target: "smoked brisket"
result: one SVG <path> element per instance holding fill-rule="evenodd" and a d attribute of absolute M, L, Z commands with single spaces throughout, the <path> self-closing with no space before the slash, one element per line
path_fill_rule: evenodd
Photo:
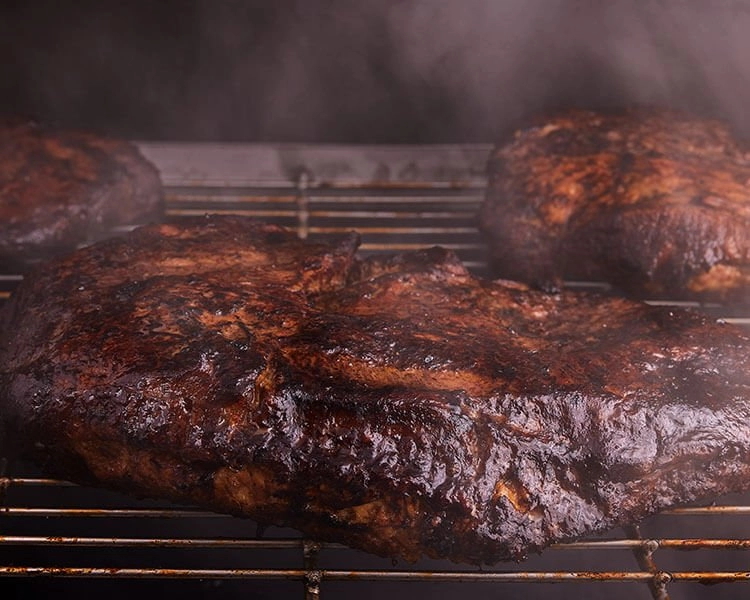
<path fill-rule="evenodd" d="M 161 498 L 295 528 L 316 539 L 339 542 L 377 554 L 415 560 L 422 555 L 478 564 L 520 559 L 555 542 L 579 538 L 637 521 L 664 508 L 750 488 L 750 341 L 741 328 L 690 311 L 572 291 L 549 294 L 506 281 L 487 281 L 471 276 L 451 252 L 438 248 L 386 256 L 360 257 L 355 233 L 330 244 L 299 240 L 292 232 L 241 217 L 214 216 L 140 228 L 125 236 L 100 242 L 40 267 L 25 278 L 3 310 L 0 356 L 0 433 L 5 452 L 31 459 L 50 474 L 139 496 Z"/>
<path fill-rule="evenodd" d="M 129 142 L 110 138 L 90 132 L 49 128 L 22 119 L 0 119 L 0 268 L 4 271 L 25 270 L 31 265 L 112 233 L 113 228 L 146 223 L 160 219 L 163 209 L 162 185 L 157 169 Z"/>
<path fill-rule="evenodd" d="M 611 113 L 576 110 L 537 120 L 534 125 L 518 130 L 512 139 L 495 147 L 488 164 L 489 184 L 478 222 L 488 245 L 493 275 L 547 287 L 559 285 L 563 280 L 608 281 L 620 292 L 640 298 L 693 300 L 743 304 L 750 302 L 750 154 L 723 123 L 666 110 L 637 108 Z"/>

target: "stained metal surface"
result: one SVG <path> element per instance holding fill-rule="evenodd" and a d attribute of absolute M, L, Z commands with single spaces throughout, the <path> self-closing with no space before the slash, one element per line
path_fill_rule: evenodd
<path fill-rule="evenodd" d="M 678 535 L 661 536 L 635 529 L 614 532 L 609 536 L 550 546 L 541 557 L 530 557 L 528 562 L 480 570 L 431 561 L 406 568 L 374 559 L 366 566 L 346 567 L 361 555 L 338 544 L 320 544 L 288 531 L 256 532 L 252 524 L 223 515 L 112 496 L 25 471 L 25 466 L 0 464 L 0 578 L 266 580 L 296 580 L 306 600 L 327 599 L 328 582 L 507 584 L 636 584 L 645 597 L 669 600 L 675 583 L 738 583 L 750 581 L 750 574 L 720 559 L 718 565 L 709 557 L 729 551 L 742 556 L 750 549 L 750 529 L 708 534 L 705 519 L 743 523 L 750 514 L 750 496 L 713 506 L 677 508 L 663 512 L 660 518 L 676 520 Z M 355 230 L 361 234 L 363 254 L 397 251 L 439 245 L 454 249 L 467 266 L 480 276 L 487 273 L 482 246 L 473 221 L 483 195 L 484 165 L 489 146 L 416 146 L 378 147 L 140 143 L 141 149 L 159 168 L 167 188 L 167 217 L 220 212 L 243 214 L 294 228 L 301 237 L 321 239 Z M 725 311 L 722 306 L 689 304 L 719 319 L 750 326 L 750 315 Z M 663 558 L 673 552 L 701 556 L 700 568 L 665 568 Z M 0 274 L 0 303 L 9 296 L 22 277 L 13 273 Z M 607 286 L 597 282 L 567 282 L 570 287 L 600 289 Z M 19 559 L 20 550 L 35 550 Z M 118 228 L 113 236 L 130 228 Z"/>
<path fill-rule="evenodd" d="M 309 187 L 336 189 L 346 189 L 362 187 L 452 189 L 481 186 L 484 182 L 485 168 L 490 146 L 484 144 L 462 145 L 401 145 L 395 146 L 367 145 L 271 144 L 233 144 L 183 143 L 179 144 L 142 141 L 137 143 L 145 156 L 160 167 L 163 181 L 170 186 L 210 187 L 215 186 L 229 188 L 248 187 L 283 187 L 305 175 Z"/>

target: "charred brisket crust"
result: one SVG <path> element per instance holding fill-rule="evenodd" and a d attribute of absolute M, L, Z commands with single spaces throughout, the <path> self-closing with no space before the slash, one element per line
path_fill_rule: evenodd
<path fill-rule="evenodd" d="M 159 172 L 132 143 L 88 132 L 46 128 L 29 121 L 17 119 L 1 119 L 0 124 L 0 268 L 7 270 L 25 270 L 31 265 L 107 235 L 116 226 L 141 224 L 159 220 L 163 211 L 163 193 Z"/>
<path fill-rule="evenodd" d="M 543 294 L 516 283 L 474 279 L 451 253 L 438 248 L 380 258 L 359 258 L 355 234 L 331 245 L 300 241 L 289 231 L 237 217 L 213 217 L 139 229 L 125 237 L 96 244 L 47 265 L 27 277 L 4 309 L 0 369 L 0 422 L 9 435 L 4 442 L 54 475 L 149 497 L 159 497 L 296 528 L 315 538 L 340 542 L 378 554 L 414 560 L 423 555 L 476 564 L 520 559 L 554 542 L 577 538 L 636 521 L 663 508 L 750 488 L 749 340 L 739 328 L 711 321 L 696 313 L 583 293 Z"/>
<path fill-rule="evenodd" d="M 489 186 L 479 214 L 479 226 L 487 242 L 493 275 L 540 285 L 559 284 L 562 279 L 608 281 L 623 293 L 643 298 L 671 298 L 746 304 L 750 299 L 750 156 L 723 123 L 656 108 L 637 108 L 611 113 L 577 110 L 564 112 L 517 131 L 511 140 L 495 147 L 488 164 Z"/>

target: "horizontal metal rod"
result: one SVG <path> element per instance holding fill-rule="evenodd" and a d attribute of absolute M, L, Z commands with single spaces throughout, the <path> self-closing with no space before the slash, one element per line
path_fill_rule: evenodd
<path fill-rule="evenodd" d="M 389 214 L 377 212 L 358 214 L 327 211 L 308 211 L 309 218 L 358 219 L 391 219 L 396 220 L 409 218 L 414 219 L 440 219 L 444 220 L 471 219 L 473 214 L 460 212 L 450 213 L 433 212 L 429 213 L 406 212 Z M 166 210 L 168 215 L 176 216 L 202 215 L 208 212 L 215 214 L 235 214 L 260 218 L 281 217 L 295 217 L 299 214 L 297 210 L 278 210 L 251 208 L 214 209 L 209 211 L 199 208 L 172 207 Z M 371 231 L 366 227 L 360 226 L 354 222 L 338 228 L 329 228 L 332 232 L 341 230 L 348 231 L 355 229 L 364 233 Z M 395 226 L 377 228 L 381 233 L 399 234 L 414 228 L 406 228 Z M 450 228 L 434 229 L 424 228 L 423 233 L 442 233 L 446 231 L 451 232 Z M 468 233 L 479 233 L 475 227 L 460 228 Z"/>
<path fill-rule="evenodd" d="M 302 548 L 303 540 L 298 538 L 274 539 L 231 539 L 169 538 L 78 537 L 61 536 L 0 536 L 0 545 L 25 546 L 71 546 L 94 547 L 153 547 L 210 548 L 260 549 L 268 550 L 277 549 L 295 549 Z"/>
<path fill-rule="evenodd" d="M 308 181 L 305 188 L 309 193 L 328 194 L 332 192 L 372 194 L 381 194 L 417 192 L 428 194 L 432 192 L 453 194 L 468 193 L 480 194 L 486 190 L 486 183 L 483 178 L 475 178 L 458 182 L 426 180 L 393 182 L 382 182 L 370 180 L 340 179 L 336 181 Z M 206 178 L 202 181 L 165 177 L 163 181 L 165 189 L 171 192 L 183 193 L 187 190 L 209 190 L 213 194 L 229 194 L 233 192 L 241 194 L 252 194 L 254 190 L 262 191 L 277 190 L 284 192 L 297 189 L 297 182 L 291 179 L 267 179 L 239 178 L 234 180 Z"/>
<path fill-rule="evenodd" d="M 386 204 L 447 204 L 452 205 L 457 204 L 480 205 L 484 197 L 478 194 L 468 195 L 462 190 L 460 194 L 440 195 L 427 195 L 423 196 L 415 195 L 383 195 L 380 190 L 375 190 L 375 194 L 369 195 L 364 194 L 346 196 L 342 195 L 330 196 L 314 191 L 308 194 L 310 203 L 313 207 L 317 203 L 354 205 L 369 204 L 375 205 Z"/>
<path fill-rule="evenodd" d="M 592 540 L 551 545 L 550 548 L 572 550 L 595 550 L 610 549 L 617 550 L 643 547 L 652 552 L 660 548 L 692 550 L 697 549 L 736 549 L 741 550 L 750 549 L 750 539 L 715 539 L 697 538 L 675 539 L 645 539 L 638 539 Z"/>
<path fill-rule="evenodd" d="M 325 234 L 332 233 L 343 233 L 351 231 L 354 229 L 361 234 L 383 234 L 404 235 L 413 234 L 417 235 L 434 234 L 472 234 L 476 231 L 470 227 L 379 227 L 375 226 L 351 227 L 340 226 L 336 227 L 308 226 L 308 232 Z M 428 242 L 421 242 L 421 247 L 425 246 Z M 446 245 L 444 240 L 441 240 L 441 245 Z"/>
<path fill-rule="evenodd" d="M 359 220 L 364 219 L 388 219 L 396 221 L 407 218 L 414 219 L 449 219 L 454 220 L 462 218 L 468 219 L 472 219 L 474 215 L 474 211 L 415 211 L 411 210 L 405 211 L 345 211 L 317 210 L 311 209 L 307 211 L 311 218 L 340 218 L 355 219 Z M 401 229 L 397 225 L 387 230 L 397 232 Z M 478 233 L 477 227 L 472 227 L 471 232 Z M 349 225 L 355 227 L 355 222 Z"/>
<path fill-rule="evenodd" d="M 402 219 L 473 219 L 474 213 L 465 211 L 461 212 L 429 211 L 420 212 L 412 211 L 393 212 L 379 211 L 366 212 L 359 211 L 308 210 L 307 213 L 310 218 L 319 219 L 389 219 L 395 221 Z M 174 215 L 186 215 L 203 214 L 207 212 L 222 214 L 237 214 L 260 217 L 294 217 L 300 212 L 295 209 L 287 209 L 245 208 L 241 207 L 233 208 L 220 208 L 209 210 L 198 208 L 192 208 L 184 206 L 173 206 L 167 209 L 167 214 Z M 397 226 L 382 228 L 388 233 L 399 233 L 402 229 Z M 361 229 L 358 225 L 352 222 L 347 225 L 349 229 Z M 477 227 L 471 227 L 471 233 L 478 233 Z"/>
<path fill-rule="evenodd" d="M 724 571 L 700 572 L 691 571 L 650 573 L 646 572 L 614 571 L 496 572 L 416 571 L 394 571 L 322 570 L 315 573 L 324 581 L 348 581 L 449 582 L 463 583 L 470 582 L 516 583 L 609 582 L 646 582 L 656 580 L 662 583 L 678 581 L 689 581 L 707 583 L 732 582 L 745 582 L 750 580 L 750 572 Z M 138 578 L 213 579 L 304 579 L 309 572 L 303 569 L 175 569 L 151 568 L 56 567 L 0 566 L 0 576 L 35 577 Z"/>
<path fill-rule="evenodd" d="M 144 538 L 57 536 L 28 536 L 8 535 L 0 537 L 0 545 L 8 545 L 109 546 L 139 547 L 144 546 L 206 548 L 220 547 L 277 549 L 300 548 L 303 542 L 300 538 L 243 539 L 239 538 L 224 539 L 208 538 Z M 660 548 L 692 550 L 699 549 L 734 549 L 741 550 L 750 549 L 750 539 L 713 539 L 692 538 L 688 539 L 628 539 L 594 540 L 549 545 L 549 550 L 623 550 L 643 547 L 653 552 Z M 324 548 L 346 548 L 344 544 L 323 543 Z"/>
<path fill-rule="evenodd" d="M 745 581 L 750 579 L 750 572 L 662 572 L 652 573 L 640 571 L 569 571 L 492 572 L 418 571 L 321 571 L 322 580 L 378 580 L 401 581 L 458 582 L 499 582 L 512 583 L 535 582 L 561 583 L 566 582 L 599 582 L 658 581 L 662 583 L 679 580 L 688 581 L 718 582 L 723 581 Z"/>
<path fill-rule="evenodd" d="M 750 325 L 750 317 L 724 317 L 719 319 L 725 322 L 738 325 Z"/>
<path fill-rule="evenodd" d="M 251 217 L 262 218 L 282 217 L 295 218 L 298 213 L 296 210 L 271 210 L 249 209 L 213 209 L 209 211 L 205 209 L 168 208 L 165 213 L 170 216 L 201 216 L 207 213 L 216 214 L 238 215 Z"/>
<path fill-rule="evenodd" d="M 186 517 L 195 518 L 233 518 L 229 515 L 209 512 L 199 510 L 167 508 L 150 509 L 128 508 L 52 508 L 0 507 L 0 517 L 10 516 L 19 517 L 123 517 L 146 518 L 182 518 Z"/>
<path fill-rule="evenodd" d="M 645 300 L 644 302 L 652 306 L 660 306 L 687 307 L 699 307 L 702 305 L 696 301 L 666 300 Z"/>
<path fill-rule="evenodd" d="M 346 206 L 367 204 L 374 205 L 403 204 L 457 205 L 455 204 L 475 205 L 477 209 L 482 201 L 482 197 L 476 195 L 468 196 L 464 194 L 458 195 L 435 195 L 421 196 L 415 195 L 403 196 L 383 195 L 377 192 L 372 195 L 346 196 L 325 196 L 313 191 L 305 193 L 309 202 L 312 206 L 316 204 L 341 204 Z M 185 193 L 169 193 L 166 197 L 166 208 L 171 208 L 173 204 L 207 204 L 209 209 L 211 204 L 229 204 L 243 205 L 264 204 L 296 204 L 300 192 L 295 188 L 291 188 L 286 194 L 236 194 L 232 193 L 212 195 Z M 342 209 L 341 213 L 348 212 Z"/>
<path fill-rule="evenodd" d="M 306 188 L 310 191 L 318 191 L 325 194 L 327 190 L 345 191 L 350 190 L 354 192 L 361 190 L 366 193 L 389 193 L 395 191 L 426 191 L 435 190 L 458 193 L 463 192 L 483 192 L 486 188 L 486 183 L 484 179 L 475 177 L 471 180 L 457 181 L 444 181 L 426 180 L 391 182 L 347 180 L 343 179 L 323 182 L 311 181 Z"/>
<path fill-rule="evenodd" d="M 51 577 L 116 578 L 165 578 L 188 579 L 221 579 L 232 578 L 255 579 L 301 579 L 305 577 L 306 571 L 299 569 L 176 569 L 154 568 L 111 568 L 89 567 L 36 567 L 14 566 L 0 566 L 0 576 L 31 577 L 47 576 Z"/>
<path fill-rule="evenodd" d="M 750 572 L 660 572 L 656 573 L 613 571 L 531 572 L 473 572 L 463 573 L 459 572 L 381 571 L 321 571 L 322 578 L 332 580 L 379 580 L 402 581 L 459 582 L 492 582 L 501 583 L 546 582 L 550 583 L 573 582 L 603 582 L 658 581 L 665 584 L 671 581 L 691 581 L 712 583 L 750 580 Z"/>
<path fill-rule="evenodd" d="M 77 484 L 64 480 L 40 477 L 0 477 L 0 487 L 7 486 L 45 486 L 68 487 L 77 487 Z"/>
<path fill-rule="evenodd" d="M 346 570 L 322 570 L 318 572 L 323 580 L 339 581 L 352 580 L 363 580 L 453 582 L 523 582 L 608 581 L 641 581 L 650 580 L 655 576 L 649 573 L 616 571 L 612 572 L 582 571 L 570 572 L 504 572 L 408 571 Z M 303 579 L 308 572 L 303 569 L 195 569 L 52 567 L 0 566 L 0 575 L 11 576 L 99 577 L 111 577 L 130 578 L 149 577 L 218 579 L 223 578 L 280 579 Z M 721 573 L 725 578 L 730 578 L 730 573 Z"/>
<path fill-rule="evenodd" d="M 600 288 L 604 290 L 608 290 L 612 287 L 609 283 L 597 281 L 564 281 L 563 283 L 565 287 L 573 289 L 580 288 Z"/>
<path fill-rule="evenodd" d="M 170 208 L 170 204 L 179 203 L 202 204 L 212 205 L 218 203 L 230 203 L 238 205 L 266 203 L 295 204 L 298 197 L 298 193 L 295 187 L 291 187 L 283 193 L 272 194 L 262 191 L 256 194 L 251 192 L 240 192 L 232 191 L 224 194 L 222 189 L 216 194 L 201 194 L 185 193 L 180 191 L 174 192 L 168 192 L 165 197 L 166 208 Z"/>
<path fill-rule="evenodd" d="M 732 514 L 743 515 L 750 514 L 750 506 L 744 505 L 718 505 L 714 506 L 694 507 L 684 507 L 668 509 L 660 512 L 659 514 L 668 515 L 704 515 L 727 514 Z"/>
<path fill-rule="evenodd" d="M 363 250 L 387 250 L 391 251 L 398 250 L 418 250 L 426 248 L 424 243 L 373 243 L 365 242 L 359 247 Z M 441 245 L 442 247 L 454 250 L 481 250 L 482 246 L 478 244 L 462 243 L 446 243 Z"/>

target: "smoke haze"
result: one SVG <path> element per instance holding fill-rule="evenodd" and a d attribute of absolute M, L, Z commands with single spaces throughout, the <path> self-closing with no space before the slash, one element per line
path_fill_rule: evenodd
<path fill-rule="evenodd" d="M 730 120 L 743 135 L 750 137 L 750 119 L 743 108 L 750 93 L 750 5 L 742 2 L 549 0 L 462 0 L 237 1 L 209 2 L 166 0 L 159 3 L 59 3 L 49 1 L 5 2 L 0 12 L 0 110 L 31 115 L 67 125 L 83 125 L 142 139 L 349 142 L 491 142 L 534 114 L 564 106 L 610 107 L 636 102 L 666 104 Z"/>

